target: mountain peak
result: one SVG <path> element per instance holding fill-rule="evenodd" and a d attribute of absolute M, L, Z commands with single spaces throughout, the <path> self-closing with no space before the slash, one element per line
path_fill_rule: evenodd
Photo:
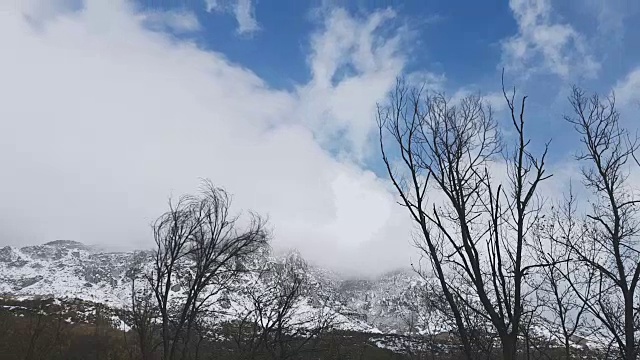
<path fill-rule="evenodd" d="M 80 242 L 72 240 L 55 240 L 42 244 L 45 246 L 59 247 L 68 248 L 76 248 L 83 249 L 87 248 L 87 246 Z"/>

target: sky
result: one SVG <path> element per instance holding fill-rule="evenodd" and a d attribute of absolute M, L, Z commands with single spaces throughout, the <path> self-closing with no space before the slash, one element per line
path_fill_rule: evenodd
<path fill-rule="evenodd" d="M 546 193 L 558 195 L 579 172 L 574 160 L 577 138 L 561 115 L 569 111 L 566 99 L 572 84 L 603 94 L 615 93 L 623 124 L 636 132 L 640 123 L 640 2 L 632 0 L 514 0 L 488 3 L 476 1 L 317 0 L 0 0 L 0 245 L 36 244 L 57 239 L 69 239 L 119 250 L 149 248 L 153 243 L 150 223 L 167 208 L 168 198 L 197 191 L 200 179 L 207 178 L 234 194 L 234 209 L 268 215 L 274 249 L 297 248 L 310 262 L 340 271 L 372 275 L 408 265 L 418 259 L 411 243 L 411 224 L 384 172 L 377 144 L 375 110 L 401 76 L 456 99 L 478 91 L 492 104 L 500 121 L 507 119 L 499 81 L 504 68 L 506 85 L 528 96 L 527 121 L 534 150 L 551 138 L 550 169 L 555 175 Z"/>

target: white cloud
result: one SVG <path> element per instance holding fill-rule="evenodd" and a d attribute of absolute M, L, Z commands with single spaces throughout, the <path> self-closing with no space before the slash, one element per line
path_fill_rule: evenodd
<path fill-rule="evenodd" d="M 233 0 L 221 2 L 217 0 L 206 0 L 206 9 L 210 12 L 215 11 L 232 13 L 235 17 L 238 24 L 237 32 L 241 35 L 249 35 L 261 29 L 255 15 L 255 7 L 251 0 Z"/>
<path fill-rule="evenodd" d="M 126 247 L 149 246 L 152 242 L 149 223 L 166 208 L 166 197 L 196 190 L 198 178 L 206 177 L 234 192 L 237 208 L 253 209 L 270 217 L 276 247 L 297 247 L 312 260 L 338 269 L 380 271 L 407 264 L 409 220 L 404 212 L 397 208 L 388 184 L 349 160 L 333 158 L 316 140 L 319 126 L 316 119 L 336 117 L 326 128 L 336 125 L 349 130 L 355 144 L 363 139 L 374 122 L 369 113 L 377 98 L 385 94 L 402 68 L 402 58 L 397 54 L 396 39 L 372 34 L 391 13 L 378 13 L 366 18 L 355 19 L 340 10 L 330 15 L 324 28 L 313 38 L 310 60 L 314 80 L 292 92 L 273 90 L 251 71 L 229 62 L 221 55 L 147 28 L 142 18 L 123 1 L 87 1 L 83 12 L 52 11 L 38 15 L 44 22 L 36 29 L 23 19 L 24 10 L 16 10 L 11 0 L 0 1 L 0 76 L 3 84 L 0 88 L 0 159 L 3 175 L 0 179 L 0 242 L 14 244 L 35 243 L 61 238 Z M 327 81 L 344 62 L 343 57 L 358 70 L 332 85 Z"/>
<path fill-rule="evenodd" d="M 313 52 L 308 58 L 313 80 L 298 89 L 301 99 L 301 106 L 296 114 L 306 121 L 322 144 L 340 144 L 339 152 L 347 152 L 360 159 L 367 155 L 367 146 L 375 124 L 373 117 L 377 102 L 383 99 L 395 84 L 396 78 L 401 72 L 406 60 L 400 52 L 403 39 L 407 34 L 404 28 L 393 28 L 395 36 L 389 38 L 380 34 L 381 30 L 388 29 L 395 14 L 392 10 L 379 11 L 366 18 L 353 18 L 343 9 L 335 9 L 328 14 L 323 25 L 324 31 L 316 34 L 312 39 Z"/>
<path fill-rule="evenodd" d="M 629 2 L 628 0 L 586 0 L 583 5 L 595 19 L 597 24 L 598 40 L 605 42 L 605 45 L 623 45 L 623 41 L 626 35 L 625 23 L 632 21 L 634 16 L 640 12 L 640 7 L 638 3 Z"/>
<path fill-rule="evenodd" d="M 206 10 L 206 11 L 211 12 L 220 8 L 220 3 L 219 5 L 218 0 L 205 0 Z"/>
<path fill-rule="evenodd" d="M 255 14 L 255 9 L 250 0 L 237 0 L 237 1 L 234 7 L 234 13 L 236 17 L 238 24 L 238 33 L 243 34 L 252 33 L 259 30 L 260 28 L 256 19 Z"/>
<path fill-rule="evenodd" d="M 31 21 L 36 22 L 46 21 L 57 16 L 74 10 L 82 6 L 82 0 L 53 0 L 49 1 L 33 0 L 25 0 L 23 1 L 15 1 L 12 5 L 18 7 L 14 9 L 19 11 Z"/>
<path fill-rule="evenodd" d="M 549 72 L 565 78 L 575 75 L 587 77 L 595 77 L 601 65 L 594 59 L 584 38 L 570 25 L 555 22 L 552 18 L 553 11 L 550 0 L 510 0 L 510 6 L 518 25 L 518 33 L 504 41 L 502 45 L 503 55 L 503 64 L 509 71 L 522 71 L 526 73 L 541 71 Z"/>
<path fill-rule="evenodd" d="M 615 85 L 614 90 L 617 102 L 621 105 L 625 106 L 632 105 L 640 105 L 640 67 L 633 70 Z"/>
<path fill-rule="evenodd" d="M 193 12 L 187 11 L 156 11 L 154 12 L 149 12 L 142 14 L 141 18 L 144 23 L 151 28 L 157 30 L 169 30 L 178 33 L 194 32 L 200 30 L 201 26 L 197 18 Z"/>
<path fill-rule="evenodd" d="M 493 112 L 499 112 L 507 109 L 507 104 L 503 93 L 498 91 L 494 92 L 489 92 L 487 93 L 480 91 L 474 87 L 468 86 L 467 87 L 463 87 L 455 91 L 451 97 L 451 102 L 454 104 L 459 103 L 462 99 L 471 95 L 480 95 L 486 104 L 490 106 Z"/>
<path fill-rule="evenodd" d="M 405 77 L 405 80 L 409 85 L 419 87 L 427 90 L 434 91 L 443 91 L 447 80 L 445 74 L 438 74 L 426 71 L 418 71 L 407 74 Z"/>

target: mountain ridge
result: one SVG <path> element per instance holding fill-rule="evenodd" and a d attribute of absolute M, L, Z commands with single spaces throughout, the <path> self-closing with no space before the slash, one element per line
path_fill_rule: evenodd
<path fill-rule="evenodd" d="M 132 279 L 141 273 L 149 273 L 152 268 L 152 251 L 108 252 L 71 240 L 58 240 L 47 243 L 20 247 L 8 246 L 0 248 L 0 297 L 13 300 L 51 299 L 55 301 L 73 303 L 84 302 L 103 305 L 113 310 L 113 314 L 129 309 L 132 297 Z M 407 342 L 415 336 L 448 336 L 453 328 L 451 320 L 446 318 L 434 308 L 429 297 L 432 279 L 424 279 L 416 273 L 403 269 L 391 271 L 372 279 L 348 277 L 328 269 L 306 264 L 302 269 L 307 280 L 308 289 L 298 305 L 301 313 L 294 315 L 298 318 L 323 313 L 328 309 L 333 315 L 334 329 L 380 336 L 374 346 L 383 347 L 404 337 Z M 220 324 L 229 321 L 237 320 L 251 303 L 247 302 L 246 291 L 254 288 L 269 289 L 269 284 L 254 272 L 243 273 L 228 289 L 221 292 L 213 300 L 214 308 L 212 312 L 218 314 L 214 320 Z M 269 263 L 304 262 L 302 256 L 296 251 L 275 256 L 266 249 L 248 261 Z M 597 348 L 600 342 L 588 336 L 589 340 L 579 337 L 574 346 Z M 559 332 L 537 327 L 533 332 L 550 339 L 556 338 Z M 113 321 L 121 328 L 126 328 L 123 318 L 114 317 Z M 171 289 L 173 296 L 180 297 L 180 286 Z"/>
<path fill-rule="evenodd" d="M 130 305 L 132 269 L 137 265 L 138 271 L 147 272 L 151 269 L 149 256 L 152 252 L 146 250 L 110 252 L 72 240 L 55 240 L 43 244 L 19 247 L 7 246 L 0 248 L 0 294 L 6 296 L 25 297 L 75 298 L 104 304 L 121 310 Z M 404 304 L 407 291 L 419 291 L 415 287 L 423 280 L 402 268 L 371 279 L 354 278 L 331 270 L 308 264 L 308 274 L 316 292 L 321 292 L 328 298 L 336 299 L 335 312 L 339 313 L 346 328 L 365 331 L 396 333 L 405 331 L 401 315 L 412 312 Z M 283 261 L 294 256 L 298 262 L 305 260 L 296 250 L 275 256 L 267 253 L 265 261 Z"/>

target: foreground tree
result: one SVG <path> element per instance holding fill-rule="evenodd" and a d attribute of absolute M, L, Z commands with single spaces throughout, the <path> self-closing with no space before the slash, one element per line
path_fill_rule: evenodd
<path fill-rule="evenodd" d="M 568 277 L 576 294 L 592 316 L 596 318 L 605 329 L 605 333 L 617 346 L 621 358 L 628 360 L 638 359 L 638 338 L 637 333 L 640 328 L 638 284 L 640 280 L 640 252 L 638 247 L 640 218 L 637 191 L 629 177 L 631 171 L 640 169 L 635 153 L 639 146 L 637 139 L 632 137 L 619 125 L 619 114 L 615 108 L 615 100 L 612 96 L 602 100 L 597 94 L 589 97 L 580 89 L 574 87 L 569 99 L 574 111 L 573 116 L 564 116 L 580 135 L 584 150 L 577 158 L 584 163 L 582 173 L 585 185 L 594 197 L 587 215 L 585 235 L 581 237 L 567 237 L 563 242 L 582 273 L 594 273 L 593 279 L 587 283 L 579 278 Z"/>
<path fill-rule="evenodd" d="M 243 354 L 243 359 L 257 359 L 265 355 L 274 360 L 285 360 L 299 357 L 303 352 L 316 350 L 317 341 L 333 324 L 333 314 L 321 306 L 315 309 L 306 304 L 313 295 L 307 272 L 309 266 L 295 254 L 279 262 L 266 262 L 260 272 L 255 276 L 254 281 L 241 292 L 249 300 L 246 304 L 246 308 L 242 310 L 233 337 L 238 348 Z"/>
<path fill-rule="evenodd" d="M 147 277 L 156 302 L 161 321 L 161 331 L 163 354 L 163 359 L 170 360 L 186 357 L 193 343 L 198 344 L 197 339 L 193 339 L 199 318 L 207 314 L 216 300 L 216 296 L 245 269 L 237 265 L 257 250 L 267 245 L 268 240 L 264 219 L 252 212 L 248 221 L 241 223 L 238 216 L 230 214 L 231 197 L 225 190 L 215 187 L 209 182 L 205 182 L 199 196 L 184 196 L 176 202 L 170 202 L 168 211 L 159 217 L 152 227 L 156 246 L 152 273 Z"/>
<path fill-rule="evenodd" d="M 410 87 L 400 79 L 386 106 L 379 107 L 378 118 L 381 151 L 388 173 L 400 196 L 402 204 L 408 211 L 420 231 L 415 243 L 429 260 L 455 322 L 466 358 L 477 358 L 472 345 L 474 335 L 465 315 L 467 309 L 490 323 L 500 340 L 503 359 L 515 359 L 522 319 L 527 315 L 527 302 L 532 291 L 524 280 L 539 264 L 529 257 L 530 231 L 539 221 L 541 213 L 539 184 L 550 176 L 545 173 L 546 144 L 539 158 L 533 155 L 525 134 L 525 96 L 517 111 L 515 101 L 515 91 L 511 94 L 503 93 L 510 112 L 515 137 L 514 146 L 505 149 L 501 146 L 499 130 L 490 107 L 477 95 L 466 97 L 454 105 L 443 94 L 429 94 L 421 89 Z M 506 187 L 492 169 L 506 172 Z M 395 168 L 390 157 L 393 153 L 399 157 L 399 167 Z M 394 146 L 385 145 L 386 135 L 390 135 Z M 443 199 L 435 202 L 429 195 Z M 504 155 L 502 164 L 499 155 Z"/>

